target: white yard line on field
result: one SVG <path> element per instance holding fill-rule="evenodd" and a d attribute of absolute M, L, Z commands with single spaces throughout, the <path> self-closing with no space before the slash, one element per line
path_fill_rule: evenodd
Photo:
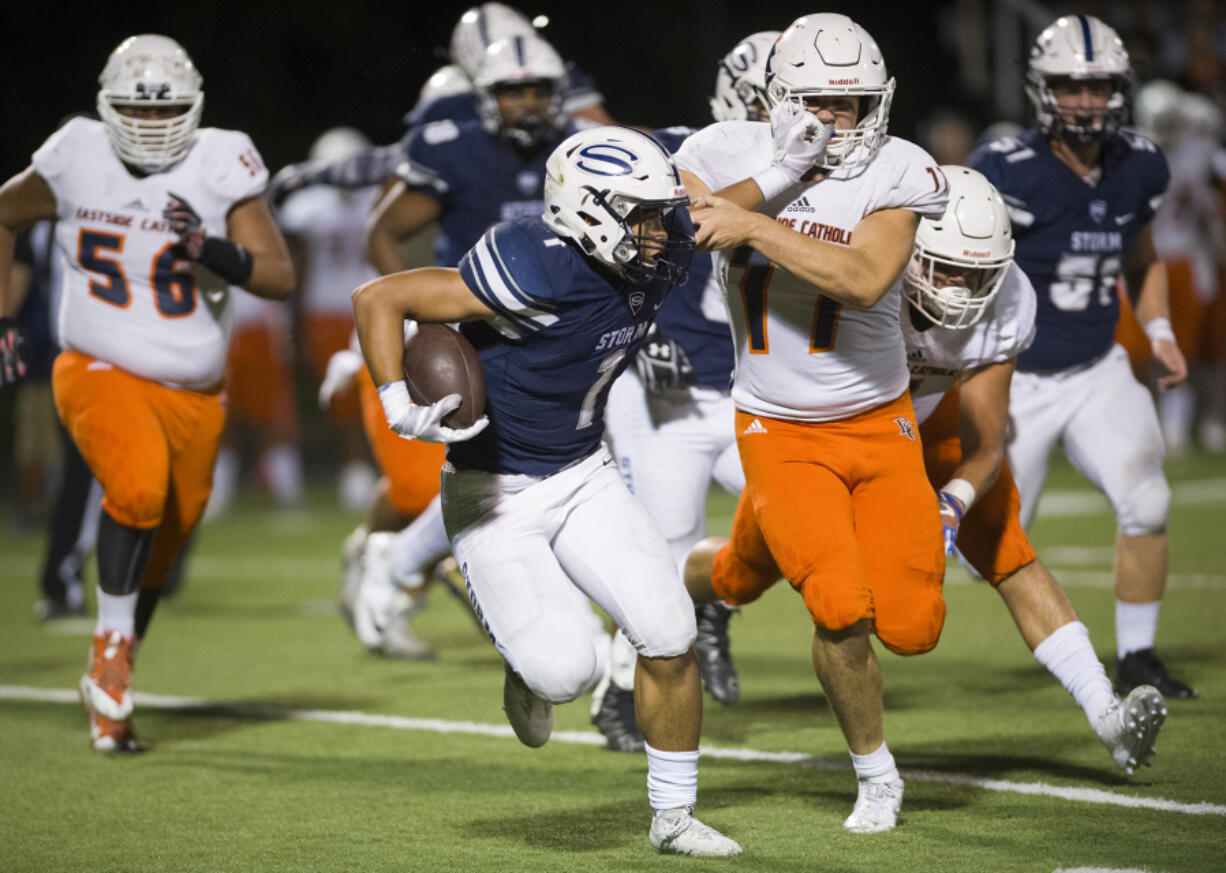
<path fill-rule="evenodd" d="M 372 714 L 354 711 L 298 710 L 269 704 L 215 702 L 198 698 L 137 693 L 134 697 L 136 704 L 148 708 L 190 712 L 199 711 L 238 717 L 317 722 L 445 733 L 514 738 L 510 726 Z M 1089 788 L 1057 786 L 1044 783 L 1024 783 L 937 771 L 902 770 L 905 780 L 950 784 L 992 791 L 1051 797 L 1074 802 L 1109 805 L 1194 815 L 1226 815 L 1226 806 L 1209 803 L 1185 803 L 1159 798 L 1142 797 Z M 826 771 L 849 771 L 851 762 L 825 760 L 794 752 L 770 752 L 748 749 L 704 747 L 700 751 L 705 758 L 789 764 Z M 20 686 L 0 686 L 0 699 L 78 704 L 77 690 L 39 688 Z M 596 746 L 604 745 L 605 739 L 596 732 L 556 731 L 551 738 L 554 742 Z"/>

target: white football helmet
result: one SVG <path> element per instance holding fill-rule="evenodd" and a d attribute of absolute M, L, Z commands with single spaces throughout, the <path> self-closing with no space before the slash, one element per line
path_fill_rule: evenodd
<path fill-rule="evenodd" d="M 1127 118 L 1131 76 L 1129 58 L 1122 41 L 1114 30 L 1096 17 L 1086 14 L 1060 17 L 1039 35 L 1031 50 L 1026 81 L 1026 93 L 1033 106 L 1038 124 L 1045 134 L 1077 142 L 1090 142 L 1116 130 Z M 1066 124 L 1062 118 L 1051 87 L 1053 80 L 1110 80 L 1114 86 L 1103 122 L 1091 118 L 1078 118 L 1075 124 Z"/>
<path fill-rule="evenodd" d="M 779 38 L 768 57 L 766 69 L 766 88 L 772 104 L 788 100 L 804 105 L 804 97 L 848 95 L 859 97 L 859 119 L 855 129 L 835 131 L 818 166 L 828 169 L 863 166 L 871 161 L 885 139 L 895 82 L 888 74 L 882 55 L 875 41 L 865 30 L 844 14 L 820 13 L 801 17 L 791 24 Z"/>
<path fill-rule="evenodd" d="M 945 165 L 940 168 L 949 182 L 949 202 L 945 213 L 938 219 L 922 218 L 917 229 L 912 257 L 903 274 L 902 288 L 907 299 L 922 314 L 939 326 L 956 329 L 969 328 L 980 320 L 996 295 L 1013 260 L 1014 246 L 1010 217 L 1004 200 L 991 183 L 977 171 L 957 165 Z M 964 278 L 967 284 L 951 284 L 939 278 L 953 273 Z"/>
<path fill-rule="evenodd" d="M 530 148 L 547 141 L 565 126 L 567 118 L 562 108 L 566 72 L 562 60 L 550 44 L 538 36 L 532 34 L 514 36 L 494 43 L 486 51 L 473 82 L 478 96 L 478 110 L 486 130 L 492 134 L 501 134 L 517 145 Z M 527 116 L 506 125 L 499 109 L 497 95 L 500 88 L 525 84 L 531 82 L 546 82 L 552 89 L 552 100 L 545 117 Z"/>
<path fill-rule="evenodd" d="M 530 35 L 535 33 L 532 23 L 525 15 L 512 7 L 498 2 L 487 2 L 471 8 L 463 13 L 453 30 L 450 43 L 450 57 L 453 63 L 459 66 L 470 79 L 475 79 L 485 52 L 494 42 L 518 35 Z"/>
<path fill-rule="evenodd" d="M 342 159 L 369 147 L 371 143 L 367 137 L 355 128 L 339 126 L 327 130 L 316 139 L 310 148 L 309 157 L 311 161 L 329 162 Z"/>
<path fill-rule="evenodd" d="M 558 235 L 575 241 L 586 254 L 635 283 L 662 276 L 673 282 L 682 281 L 693 246 L 693 234 L 678 221 L 677 209 L 690 203 L 673 158 L 653 137 L 626 127 L 605 126 L 587 129 L 571 135 L 555 149 L 546 162 L 544 222 Z M 643 210 L 660 210 L 670 238 L 666 245 L 635 233 L 635 229 Z"/>
<path fill-rule="evenodd" d="M 771 103 L 766 93 L 765 76 L 767 58 L 780 32 L 776 31 L 765 31 L 752 34 L 741 41 L 719 62 L 714 96 L 710 98 L 712 116 L 717 121 L 742 120 L 768 120 Z"/>
<path fill-rule="evenodd" d="M 451 64 L 439 68 L 428 78 L 419 91 L 417 105 L 422 106 L 441 98 L 473 91 L 472 81 L 459 65 Z"/>
<path fill-rule="evenodd" d="M 160 172 L 179 162 L 191 147 L 192 137 L 200 122 L 203 104 L 202 78 L 184 49 L 175 40 L 160 35 L 147 34 L 129 37 L 112 52 L 99 78 L 100 88 L 97 97 L 97 112 L 106 125 L 112 146 L 121 160 L 148 173 Z M 181 108 L 179 115 L 166 119 L 150 119 L 131 117 L 120 112 L 121 107 L 155 108 L 160 107 Z"/>

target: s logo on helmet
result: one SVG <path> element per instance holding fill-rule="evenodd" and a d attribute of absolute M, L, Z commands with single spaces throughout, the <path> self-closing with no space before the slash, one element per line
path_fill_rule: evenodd
<path fill-rule="evenodd" d="M 579 169 L 598 175 L 607 176 L 628 176 L 634 172 L 634 166 L 639 160 L 637 155 L 623 147 L 608 143 L 597 143 L 585 147 L 579 151 L 580 158 L 575 165 Z"/>

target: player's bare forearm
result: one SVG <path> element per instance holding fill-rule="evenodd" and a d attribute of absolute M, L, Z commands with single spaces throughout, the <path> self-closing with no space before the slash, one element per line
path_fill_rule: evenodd
<path fill-rule="evenodd" d="M 356 329 L 363 354 L 375 383 L 379 385 L 401 378 L 404 343 L 404 323 L 406 319 L 424 322 L 452 322 L 492 318 L 494 313 L 474 296 L 455 269 L 431 267 L 400 272 L 371 281 L 354 291 L 353 300 Z"/>
<path fill-rule="evenodd" d="M 251 274 L 241 286 L 244 290 L 261 297 L 276 300 L 288 300 L 295 287 L 296 281 L 290 252 L 263 197 L 249 200 L 234 208 L 227 217 L 227 238 L 245 248 L 252 258 Z"/>
<path fill-rule="evenodd" d="M 963 380 L 959 388 L 959 438 L 962 454 L 961 460 L 952 477 L 964 479 L 973 486 L 977 495 L 982 495 L 993 486 L 998 478 L 1004 457 L 1008 417 L 1009 388 L 1014 369 L 1014 361 L 1009 361 L 985 366 L 974 371 Z"/>
<path fill-rule="evenodd" d="M 420 231 L 439 217 L 440 209 L 438 202 L 418 192 L 409 191 L 402 181 L 397 181 L 384 195 L 376 206 L 368 224 L 367 241 L 368 257 L 376 270 L 385 275 L 403 271 L 407 267 L 401 246 L 404 241 Z"/>

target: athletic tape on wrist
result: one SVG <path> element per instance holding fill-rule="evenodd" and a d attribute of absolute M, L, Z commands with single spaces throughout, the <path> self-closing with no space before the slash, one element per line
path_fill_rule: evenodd
<path fill-rule="evenodd" d="M 1153 346 L 1162 340 L 1168 340 L 1174 343 L 1175 337 L 1170 320 L 1164 317 L 1158 317 L 1150 320 L 1143 328 Z"/>
<path fill-rule="evenodd" d="M 940 490 L 948 495 L 953 497 L 962 503 L 964 507 L 964 511 L 969 510 L 976 497 L 975 487 L 966 480 L 961 478 L 954 478 L 945 484 Z"/>

